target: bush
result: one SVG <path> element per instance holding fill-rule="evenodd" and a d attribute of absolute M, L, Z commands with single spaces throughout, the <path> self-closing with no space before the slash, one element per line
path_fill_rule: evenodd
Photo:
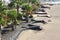
<path fill-rule="evenodd" d="M 21 20 L 22 18 L 22 14 L 19 14 L 18 12 L 17 16 L 17 20 Z"/>
<path fill-rule="evenodd" d="M 17 11 L 15 10 L 9 10 L 7 15 L 8 15 L 9 18 L 13 20 L 15 20 L 17 17 Z"/>
<path fill-rule="evenodd" d="M 24 4 L 22 7 L 23 10 L 31 11 L 32 10 L 32 6 L 29 4 Z"/>

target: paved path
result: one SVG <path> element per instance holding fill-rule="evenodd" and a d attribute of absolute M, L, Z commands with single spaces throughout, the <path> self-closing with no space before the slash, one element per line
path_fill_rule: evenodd
<path fill-rule="evenodd" d="M 48 13 L 53 17 L 49 19 L 52 20 L 52 21 L 47 24 L 43 25 L 43 30 L 42 31 L 38 31 L 28 30 L 22 32 L 21 35 L 20 34 L 17 40 L 60 40 L 60 5 L 56 5 L 52 6 L 52 7 L 49 11 L 48 9 Z"/>

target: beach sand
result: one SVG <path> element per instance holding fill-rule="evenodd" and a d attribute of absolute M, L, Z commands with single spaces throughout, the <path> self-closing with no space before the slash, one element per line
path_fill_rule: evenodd
<path fill-rule="evenodd" d="M 17 40 L 60 40 L 60 5 L 55 5 L 50 7 L 52 8 L 50 9 L 46 9 L 46 11 L 50 16 L 51 14 L 51 18 L 47 18 L 51 20 L 51 22 L 46 23 L 48 24 L 42 25 L 43 29 L 43 30 L 40 31 L 28 30 L 23 31 L 18 37 Z"/>
<path fill-rule="evenodd" d="M 0 40 L 1 40 L 1 30 L 0 32 Z"/>

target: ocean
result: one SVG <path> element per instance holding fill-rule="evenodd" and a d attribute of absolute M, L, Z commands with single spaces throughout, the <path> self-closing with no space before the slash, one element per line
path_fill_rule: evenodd
<path fill-rule="evenodd" d="M 40 0 L 38 1 L 45 2 L 59 2 L 60 0 Z"/>
<path fill-rule="evenodd" d="M 54 4 L 60 4 L 60 0 L 39 0 L 39 2 L 44 2 Z"/>

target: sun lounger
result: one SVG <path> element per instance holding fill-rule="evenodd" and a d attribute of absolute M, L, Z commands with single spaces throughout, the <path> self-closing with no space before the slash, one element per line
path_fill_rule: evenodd
<path fill-rule="evenodd" d="M 25 27 L 24 25 L 22 28 L 25 28 L 29 30 L 29 29 L 34 30 L 38 30 L 36 31 L 41 30 L 43 29 L 39 26 L 31 24 L 29 24 Z"/>
<path fill-rule="evenodd" d="M 43 20 L 36 20 L 32 19 L 31 21 L 34 21 L 34 23 L 44 23 L 42 24 L 48 23 Z"/>
<path fill-rule="evenodd" d="M 48 14 L 45 12 L 37 11 L 39 12 L 35 12 L 35 14 Z"/>
<path fill-rule="evenodd" d="M 41 30 L 43 29 L 39 27 L 41 26 L 34 25 L 32 24 L 28 24 L 28 27 L 30 27 L 26 29 L 37 30 Z"/>
<path fill-rule="evenodd" d="M 8 25 L 2 29 L 1 30 L 1 34 L 5 34 L 5 32 L 9 31 L 13 31 L 14 29 L 14 28 L 13 24 L 9 24 L 11 25 Z"/>
<path fill-rule="evenodd" d="M 51 8 L 47 6 L 43 6 L 42 4 L 41 8 Z"/>

